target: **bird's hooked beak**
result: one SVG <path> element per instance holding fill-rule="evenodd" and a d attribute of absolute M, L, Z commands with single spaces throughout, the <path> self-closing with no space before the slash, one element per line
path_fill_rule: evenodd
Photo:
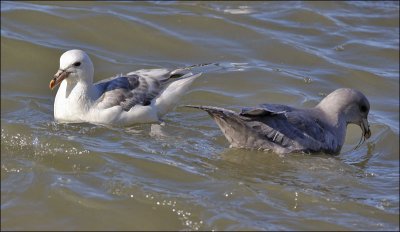
<path fill-rule="evenodd" d="M 366 139 L 370 138 L 371 134 L 370 128 L 369 125 L 367 118 L 363 118 L 361 122 L 360 126 L 362 130 L 364 138 Z"/>
<path fill-rule="evenodd" d="M 51 90 L 62 82 L 62 80 L 63 80 L 68 77 L 71 72 L 67 72 L 67 71 L 63 69 L 59 69 L 55 75 L 54 74 L 54 78 L 50 81 L 49 87 Z"/>

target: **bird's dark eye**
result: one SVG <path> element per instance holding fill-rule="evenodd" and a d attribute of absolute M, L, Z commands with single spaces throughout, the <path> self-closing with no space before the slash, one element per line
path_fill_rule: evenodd
<path fill-rule="evenodd" d="M 75 62 L 73 65 L 76 67 L 80 66 L 81 64 L 81 62 Z"/>
<path fill-rule="evenodd" d="M 366 111 L 367 113 L 367 107 L 364 105 L 363 104 L 360 108 L 361 112 L 365 113 Z"/>

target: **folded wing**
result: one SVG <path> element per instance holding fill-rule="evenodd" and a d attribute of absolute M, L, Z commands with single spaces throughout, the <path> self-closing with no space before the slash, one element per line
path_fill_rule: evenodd
<path fill-rule="evenodd" d="M 297 109 L 285 105 L 269 104 L 263 104 L 258 107 L 243 109 L 240 115 L 249 127 L 256 133 L 270 141 L 283 147 L 296 150 L 309 151 L 316 151 L 320 150 L 331 149 L 329 145 L 326 142 L 326 135 L 330 132 L 326 130 L 326 126 L 320 121 L 309 110 Z"/>
<path fill-rule="evenodd" d="M 95 86 L 100 93 L 100 97 L 96 101 L 97 106 L 104 109 L 119 105 L 121 106 L 124 111 L 128 111 L 136 105 L 144 105 L 142 106 L 150 105 L 153 100 L 160 94 L 171 81 L 169 81 L 183 76 L 186 72 L 180 72 L 176 70 L 172 71 L 165 69 L 151 69 L 149 70 L 140 70 L 126 74 L 127 75 L 113 77 L 94 84 Z"/>

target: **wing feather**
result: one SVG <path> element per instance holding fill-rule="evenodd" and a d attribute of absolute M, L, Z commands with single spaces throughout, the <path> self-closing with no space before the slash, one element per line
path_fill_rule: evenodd
<path fill-rule="evenodd" d="M 180 69 L 171 71 L 167 69 L 142 69 L 127 74 L 109 78 L 96 83 L 95 86 L 101 94 L 95 103 L 99 107 L 104 109 L 119 105 L 124 111 L 128 111 L 136 105 L 141 105 L 145 106 L 150 105 L 153 100 L 166 88 L 170 82 L 190 72 L 188 70 Z"/>
<path fill-rule="evenodd" d="M 95 84 L 96 88 L 102 93 L 100 97 L 96 103 L 103 108 L 109 108 L 118 105 L 122 107 L 124 111 L 128 111 L 136 105 L 150 105 L 152 100 L 161 92 L 164 85 L 165 81 L 164 79 L 158 79 L 150 77 L 149 76 L 145 77 L 134 74 L 129 74 L 131 75 L 120 76 L 109 79 Z"/>
<path fill-rule="evenodd" d="M 283 105 L 268 104 L 264 104 L 257 107 L 244 109 L 240 114 L 244 121 L 260 136 L 270 141 L 283 147 L 293 147 L 306 148 L 306 150 L 319 150 L 323 147 L 325 147 L 325 132 L 323 124 L 310 115 L 306 110 L 302 110 Z"/>

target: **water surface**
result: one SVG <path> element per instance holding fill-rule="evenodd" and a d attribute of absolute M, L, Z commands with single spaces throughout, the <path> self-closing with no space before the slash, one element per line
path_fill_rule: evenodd
<path fill-rule="evenodd" d="M 399 2 L 145 2 L 63 2 L 1 2 L 1 230 L 399 230 Z M 219 62 L 224 68 L 206 71 L 194 84 L 190 92 L 181 99 L 181 104 L 200 104 L 220 106 L 235 110 L 268 102 L 311 108 L 335 88 L 347 87 L 359 89 L 367 96 L 371 104 L 370 120 L 372 137 L 358 149 L 354 150 L 362 132 L 357 126 L 349 126 L 345 144 L 339 156 L 294 154 L 282 155 L 230 148 L 222 133 L 206 113 L 180 107 L 166 115 L 164 126 L 145 124 L 124 128 L 108 127 L 86 124 L 60 124 L 53 121 L 53 107 L 55 92 L 48 89 L 48 83 L 58 68 L 59 57 L 64 51 L 75 48 L 83 49 L 90 55 L 95 66 L 95 81 L 142 68 L 168 67 L 173 68 L 200 63 Z"/>

